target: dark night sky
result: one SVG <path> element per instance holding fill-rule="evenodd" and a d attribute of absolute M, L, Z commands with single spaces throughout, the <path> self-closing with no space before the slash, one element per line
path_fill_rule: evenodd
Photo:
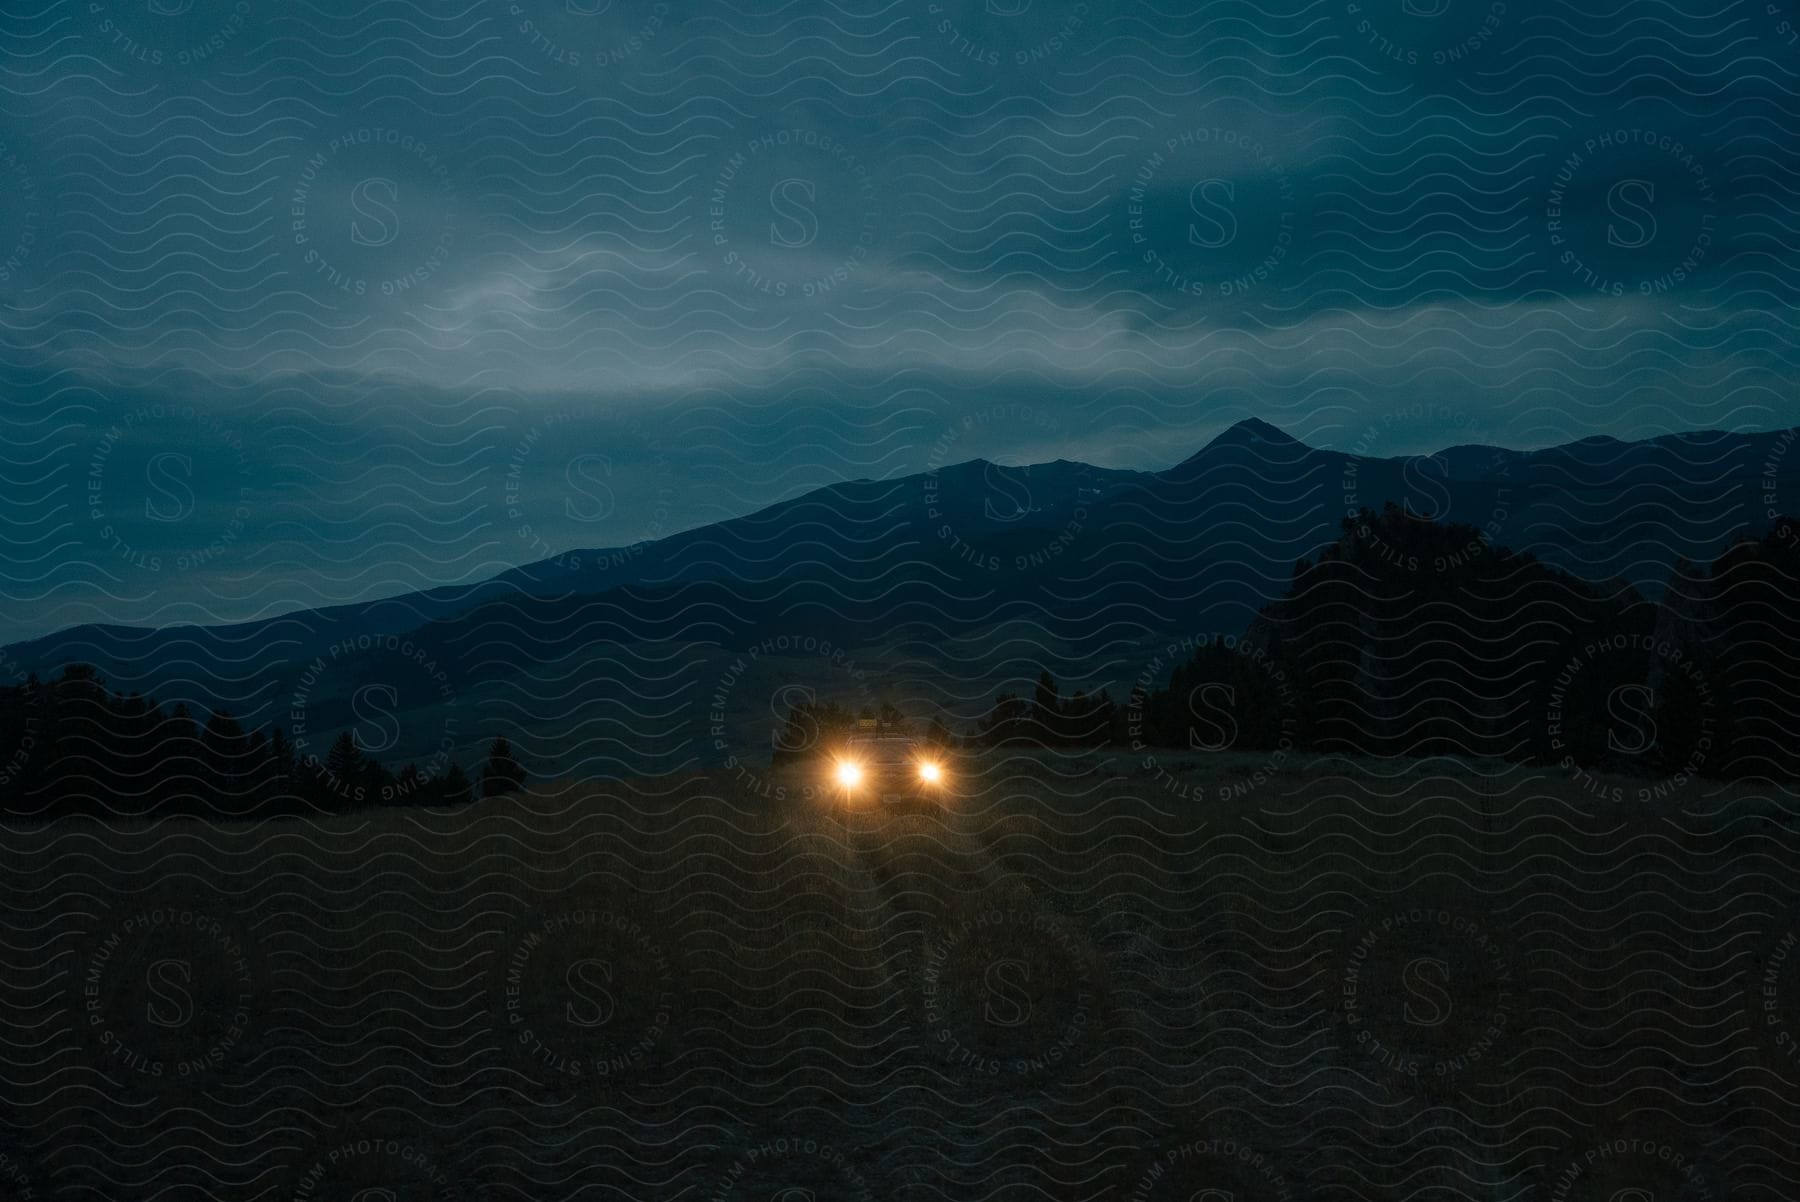
<path fill-rule="evenodd" d="M 841 478 L 892 476 L 974 457 L 1159 468 L 1186 457 L 1232 420 L 1261 416 L 1318 445 L 1384 456 L 1476 441 L 1534 447 L 1586 437 L 1793 425 L 1800 196 L 1800 4 L 1345 0 L 1107 5 L 1067 0 L 887 0 L 676 6 L 627 0 L 267 3 L 232 0 L 16 0 L 0 16 L 0 466 L 7 563 L 0 575 L 0 640 L 94 619 L 151 624 L 243 618 L 478 577 L 568 548 L 618 545 L 730 516 Z"/>

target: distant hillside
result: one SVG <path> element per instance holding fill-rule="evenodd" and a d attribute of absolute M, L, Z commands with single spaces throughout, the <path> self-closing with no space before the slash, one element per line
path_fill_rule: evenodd
<path fill-rule="evenodd" d="M 1253 419 L 1232 427 L 1195 455 L 1160 473 L 1123 472 L 1065 461 L 1017 468 L 977 460 L 906 478 L 844 482 L 730 521 L 629 548 L 575 550 L 480 583 L 222 627 L 81 627 L 5 649 L 0 669 L 16 680 L 76 661 L 93 664 L 114 688 L 231 712 L 248 724 L 281 723 L 317 749 L 343 730 L 369 723 L 368 747 L 389 762 L 426 758 L 448 746 L 466 759 L 495 731 L 518 732 L 524 753 L 551 769 L 608 775 L 721 763 L 762 743 L 781 689 L 804 688 L 968 711 L 1027 663 L 1055 658 L 1065 671 L 1130 674 L 1145 648 L 1166 633 L 1239 632 L 1288 588 L 1296 562 L 1335 540 L 1345 513 L 1389 503 L 1450 519 L 1589 581 L 1620 580 L 1655 598 L 1681 560 L 1710 560 L 1739 532 L 1761 533 L 1771 511 L 1800 510 L 1800 466 L 1784 453 L 1794 433 L 1674 435 L 1632 444 L 1597 438 L 1533 453 L 1464 445 L 1429 456 L 1386 458 L 1313 448 Z"/>

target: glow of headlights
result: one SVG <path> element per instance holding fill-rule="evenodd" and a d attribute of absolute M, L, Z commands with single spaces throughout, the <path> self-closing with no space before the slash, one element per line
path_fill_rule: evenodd
<path fill-rule="evenodd" d="M 921 763 L 918 770 L 921 779 L 928 783 L 936 783 L 940 781 L 942 774 L 941 766 L 936 763 L 927 761 Z"/>
<path fill-rule="evenodd" d="M 836 766 L 836 779 L 839 784 L 846 787 L 853 787 L 861 783 L 863 775 L 861 767 L 853 762 L 843 761 Z"/>

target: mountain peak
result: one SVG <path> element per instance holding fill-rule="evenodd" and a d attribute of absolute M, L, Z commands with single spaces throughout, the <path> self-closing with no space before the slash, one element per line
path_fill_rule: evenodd
<path fill-rule="evenodd" d="M 1237 422 L 1216 436 L 1200 450 L 1182 462 L 1158 474 L 1165 479 L 1182 479 L 1207 470 L 1224 461 L 1247 456 L 1256 459 L 1271 455 L 1283 461 L 1299 457 L 1310 452 L 1310 448 L 1272 424 L 1257 418 L 1248 418 Z"/>
<path fill-rule="evenodd" d="M 1262 444 L 1278 446 L 1298 446 L 1299 441 L 1277 427 L 1261 419 L 1252 417 L 1238 421 L 1213 439 L 1209 447 L 1225 444 Z"/>

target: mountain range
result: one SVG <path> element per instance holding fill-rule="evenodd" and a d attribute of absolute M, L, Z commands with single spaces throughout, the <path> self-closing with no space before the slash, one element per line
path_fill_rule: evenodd
<path fill-rule="evenodd" d="M 1740 532 L 1762 533 L 1774 514 L 1800 512 L 1800 456 L 1787 454 L 1798 432 L 1677 434 L 1634 443 L 1599 437 L 1531 452 L 1467 444 L 1424 456 L 1376 457 L 1311 447 L 1254 418 L 1231 427 L 1194 455 L 1161 472 L 1124 471 L 1063 460 L 1019 468 L 976 460 L 917 475 L 834 484 L 745 516 L 631 547 L 575 550 L 478 583 L 216 627 L 80 626 L 3 650 L 10 671 L 48 676 L 70 661 L 94 664 L 113 687 L 290 728 L 302 753 L 319 754 L 337 732 L 350 728 L 367 753 L 387 761 L 469 758 L 485 740 L 506 733 L 538 771 L 615 775 L 766 763 L 770 727 L 801 693 L 970 716 L 1007 681 L 1028 681 L 1046 666 L 1066 680 L 1121 695 L 1160 662 L 1155 649 L 1171 636 L 1239 633 L 1288 586 L 1296 563 L 1336 539 L 1348 514 L 1392 504 L 1474 527 L 1484 540 L 1524 550 L 1588 580 L 1622 580 L 1654 596 L 1679 560 L 1708 560 Z"/>

